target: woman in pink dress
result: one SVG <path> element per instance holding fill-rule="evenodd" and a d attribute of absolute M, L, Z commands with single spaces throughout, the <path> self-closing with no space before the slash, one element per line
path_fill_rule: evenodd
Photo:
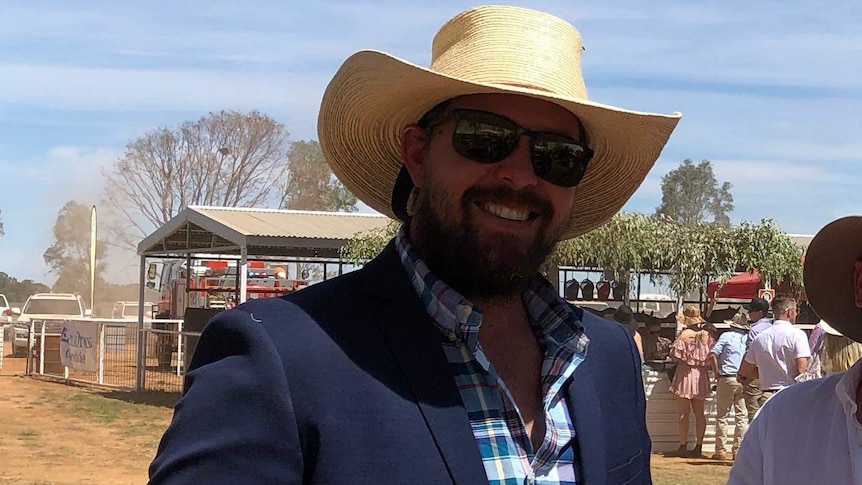
<path fill-rule="evenodd" d="M 704 409 L 704 402 L 711 392 L 711 385 L 706 366 L 712 367 L 716 382 L 718 377 L 716 356 L 710 352 L 715 339 L 696 306 L 688 306 L 677 320 L 686 327 L 679 333 L 670 350 L 670 357 L 678 363 L 670 388 L 671 392 L 677 396 L 679 449 L 668 455 L 672 456 L 702 457 L 702 448 L 706 427 L 706 419 Z M 688 451 L 689 409 L 694 414 L 696 427 L 696 444 L 692 450 Z"/>

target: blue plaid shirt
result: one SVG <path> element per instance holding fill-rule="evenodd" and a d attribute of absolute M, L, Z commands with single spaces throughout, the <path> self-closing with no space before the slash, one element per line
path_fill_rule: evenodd
<path fill-rule="evenodd" d="M 479 328 L 482 322 L 482 313 L 460 294 L 433 275 L 412 247 L 402 228 L 396 237 L 396 245 L 403 265 L 428 313 L 445 337 L 443 348 L 468 415 L 489 483 L 493 485 L 526 484 L 555 485 L 575 484 L 573 440 L 576 432 L 562 390 L 564 384 L 587 355 L 588 340 L 571 306 L 561 299 L 551 284 L 537 275 L 523 295 L 534 333 L 545 354 L 541 372 L 546 433 L 539 448 L 534 450 L 519 411 L 508 389 L 485 355 L 478 341 Z"/>

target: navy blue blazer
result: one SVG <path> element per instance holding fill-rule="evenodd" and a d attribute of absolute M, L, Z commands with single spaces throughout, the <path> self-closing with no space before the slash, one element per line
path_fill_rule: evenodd
<path fill-rule="evenodd" d="M 364 268 L 284 297 L 254 300 L 216 316 L 204 330 L 187 373 L 184 392 L 149 470 L 151 484 L 453 484 L 487 484 L 481 457 L 440 343 L 441 335 L 429 319 L 402 266 L 392 243 Z M 622 326 L 586 312 L 580 316 L 590 341 L 585 361 L 576 368 L 565 391 L 576 429 L 575 457 L 579 484 L 650 484 L 650 442 L 645 423 L 645 399 L 636 347 Z"/>

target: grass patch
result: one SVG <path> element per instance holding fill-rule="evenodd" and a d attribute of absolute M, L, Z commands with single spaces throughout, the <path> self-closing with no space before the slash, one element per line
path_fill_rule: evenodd
<path fill-rule="evenodd" d="M 96 421 L 103 423 L 111 423 L 116 421 L 121 418 L 126 414 L 135 412 L 135 407 L 121 401 L 107 399 L 103 397 L 86 393 L 71 395 L 68 400 L 73 411 L 79 414 L 82 414 Z"/>
<path fill-rule="evenodd" d="M 33 441 L 37 439 L 40 435 L 39 431 L 33 430 L 24 430 L 19 433 L 18 437 L 22 440 L 29 441 Z"/>

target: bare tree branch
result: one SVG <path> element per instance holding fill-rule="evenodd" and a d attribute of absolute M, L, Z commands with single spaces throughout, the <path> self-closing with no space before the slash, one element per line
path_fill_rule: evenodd
<path fill-rule="evenodd" d="M 140 238 L 168 221 L 189 205 L 214 205 L 240 207 L 266 206 L 274 189 L 282 187 L 287 163 L 286 156 L 288 133 L 282 124 L 259 112 L 242 113 L 233 111 L 221 111 L 207 115 L 198 120 L 185 122 L 175 129 L 161 128 L 148 133 L 128 144 L 125 152 L 109 170 L 102 171 L 107 181 L 103 201 L 117 220 L 112 231 L 115 243 L 132 248 Z"/>

